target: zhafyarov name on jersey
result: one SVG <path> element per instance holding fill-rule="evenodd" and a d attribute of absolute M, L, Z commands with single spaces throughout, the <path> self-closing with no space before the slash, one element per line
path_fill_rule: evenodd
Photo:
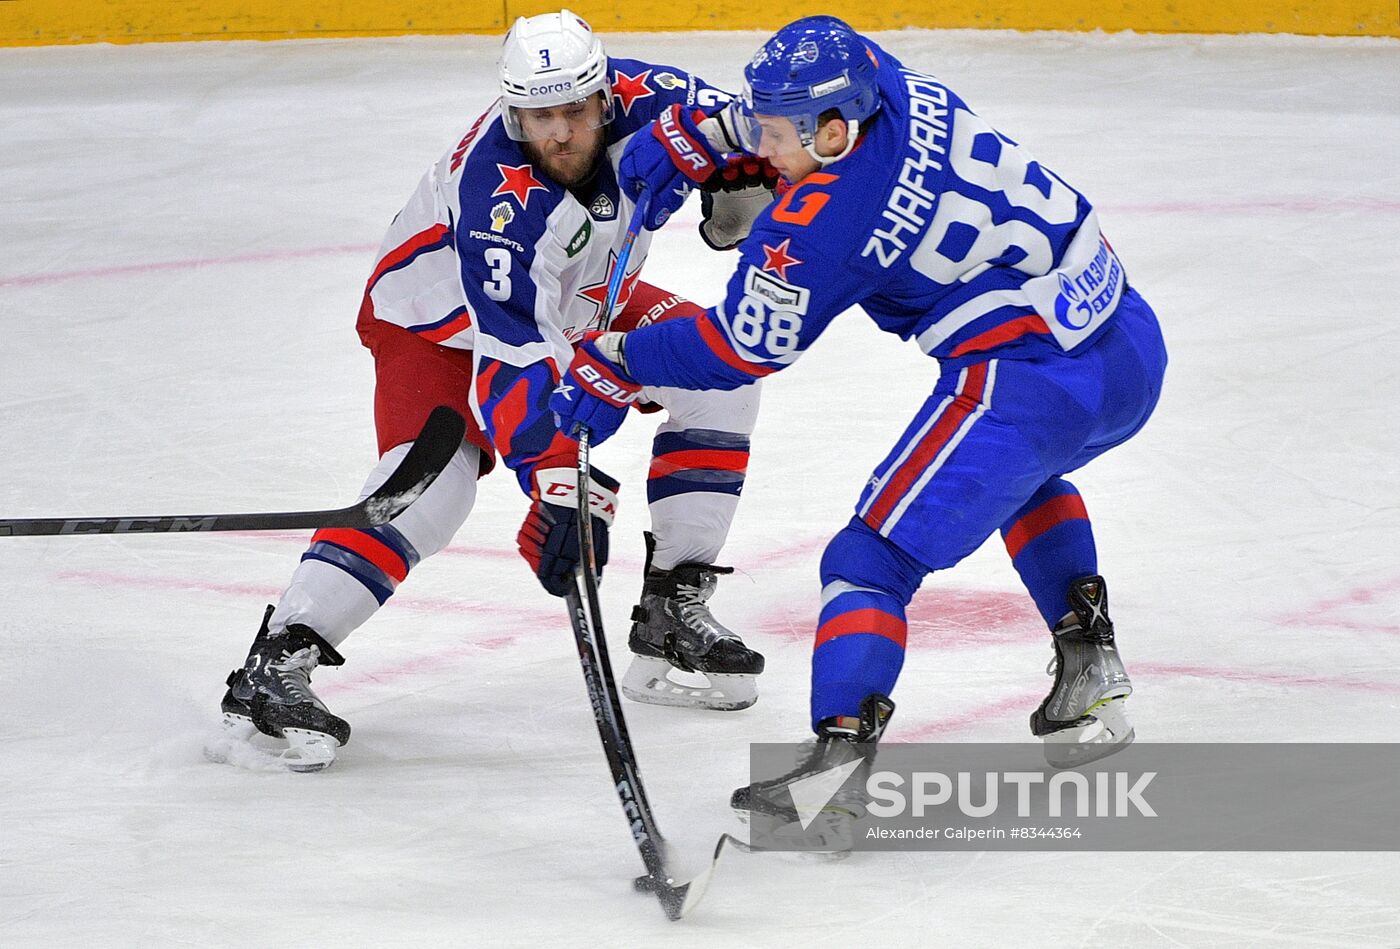
<path fill-rule="evenodd" d="M 874 253 L 881 267 L 889 268 L 908 247 L 900 232 L 906 231 L 917 237 L 928 222 L 927 212 L 934 207 L 936 192 L 925 185 L 924 172 L 941 172 L 949 135 L 947 89 L 926 77 L 904 69 L 905 83 L 909 96 L 910 120 L 908 146 L 895 187 L 891 192 L 881 216 L 890 224 L 874 231 L 862 252 L 864 258 Z"/>

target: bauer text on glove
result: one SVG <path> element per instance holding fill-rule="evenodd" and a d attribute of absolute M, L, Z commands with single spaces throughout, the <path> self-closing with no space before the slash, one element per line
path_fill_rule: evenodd
<path fill-rule="evenodd" d="M 636 198 L 644 191 L 651 196 L 644 224 L 649 231 L 659 228 L 683 203 L 692 186 L 704 183 L 724 164 L 722 154 L 709 142 L 697 123 L 706 121 L 705 113 L 676 104 L 663 111 L 650 128 L 650 134 L 644 129 L 631 137 L 619 162 L 619 181 L 624 193 Z"/>
<path fill-rule="evenodd" d="M 573 360 L 550 399 L 550 408 L 553 412 L 560 432 L 571 438 L 577 438 L 580 429 L 586 427 L 590 431 L 593 444 L 600 444 L 618 430 L 630 407 L 638 398 L 642 387 L 627 374 L 622 361 L 622 333 L 589 333 L 577 348 Z"/>

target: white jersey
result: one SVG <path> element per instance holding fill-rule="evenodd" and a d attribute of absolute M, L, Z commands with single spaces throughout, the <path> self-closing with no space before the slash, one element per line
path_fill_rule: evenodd
<path fill-rule="evenodd" d="M 639 233 L 630 253 L 627 272 L 612 313 L 602 313 L 607 285 L 636 202 L 620 193 L 615 171 L 627 141 L 673 103 L 710 108 L 729 96 L 676 68 L 614 58 L 609 65 L 616 114 L 604 131 L 607 157 L 592 180 L 570 191 L 548 177 L 504 131 L 499 101 L 474 122 L 458 144 L 431 167 L 390 227 L 368 286 L 360 320 L 388 321 L 440 346 L 475 351 L 476 382 L 471 393 L 472 412 L 510 465 L 513 455 L 543 451 L 550 392 L 584 333 L 607 328 L 628 303 L 649 249 L 650 232 Z M 498 413 L 501 400 L 510 404 Z"/>

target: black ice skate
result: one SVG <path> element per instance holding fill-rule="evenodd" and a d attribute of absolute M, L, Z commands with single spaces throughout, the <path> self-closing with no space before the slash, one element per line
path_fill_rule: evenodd
<path fill-rule="evenodd" d="M 735 711 L 752 705 L 757 701 L 756 676 L 764 670 L 764 657 L 745 646 L 738 636 L 715 619 L 706 603 L 716 588 L 718 575 L 732 573 L 733 569 L 695 562 L 680 564 L 666 572 L 651 568 L 653 538 L 647 534 L 647 567 L 641 601 L 633 608 L 629 647 L 635 656 L 621 684 L 622 693 L 635 701 L 660 705 Z M 676 673 L 689 674 L 690 683 Z"/>
<path fill-rule="evenodd" d="M 230 673 L 221 705 L 226 738 L 246 742 L 257 732 L 286 741 L 286 749 L 274 757 L 288 770 L 303 772 L 320 771 L 334 762 L 336 749 L 348 742 L 350 725 L 330 712 L 310 688 L 310 673 L 320 664 L 338 666 L 345 662 L 338 652 L 309 627 L 293 623 L 274 636 L 267 627 L 275 607 L 268 606 L 244 666 Z M 228 754 L 209 753 L 215 760 L 227 760 Z"/>
<path fill-rule="evenodd" d="M 1092 576 L 1073 581 L 1067 596 L 1072 609 L 1053 630 L 1054 657 L 1047 671 L 1056 677 L 1051 691 L 1031 717 L 1031 732 L 1044 739 L 1046 760 L 1052 767 L 1065 768 L 1097 760 L 1124 748 L 1134 740 L 1134 731 L 1126 716 L 1126 700 L 1133 688 L 1116 648 L 1113 625 L 1107 614 L 1106 583 L 1101 576 Z"/>
<path fill-rule="evenodd" d="M 757 849 L 778 847 L 815 852 L 849 852 L 854 841 L 854 824 L 866 815 L 868 802 L 865 785 L 876 755 L 877 744 L 896 706 L 887 696 L 873 692 L 862 701 L 858 717 L 843 716 L 825 719 L 817 725 L 817 737 L 799 749 L 797 767 L 781 776 L 735 789 L 729 802 L 741 821 L 752 825 L 751 843 Z M 840 779 L 840 788 L 829 794 L 829 783 Z"/>

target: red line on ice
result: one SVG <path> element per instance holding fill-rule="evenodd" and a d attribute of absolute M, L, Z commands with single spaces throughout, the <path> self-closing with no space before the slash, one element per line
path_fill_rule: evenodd
<path fill-rule="evenodd" d="M 914 650 L 973 648 L 1049 640 L 1045 625 L 1028 596 L 1021 592 L 993 591 L 935 587 L 919 593 L 906 609 L 908 628 L 907 648 Z M 816 615 L 781 610 L 752 624 L 756 631 L 790 642 L 812 642 L 817 625 Z"/>
<path fill-rule="evenodd" d="M 1293 611 L 1276 615 L 1275 620 L 1283 625 L 1321 627 L 1366 632 L 1400 634 L 1400 624 L 1384 623 L 1339 616 L 1338 611 L 1379 604 L 1393 615 L 1396 610 L 1395 605 L 1387 602 L 1388 595 L 1400 591 L 1400 576 L 1388 579 L 1352 588 L 1335 596 L 1321 599 Z"/>
<path fill-rule="evenodd" d="M 373 245 L 333 245 L 304 249 L 285 249 L 217 257 L 167 261 L 153 261 L 142 263 L 22 275 L 0 278 L 0 289 L 37 286 L 69 281 L 197 269 L 204 267 L 264 263 L 275 263 L 288 260 L 347 255 L 372 255 L 378 248 Z"/>
<path fill-rule="evenodd" d="M 1017 713 L 1028 717 L 1031 711 L 1038 706 L 1045 692 L 1018 692 L 991 703 L 978 703 L 976 708 L 963 714 L 917 726 L 910 730 L 896 729 L 891 736 L 891 742 L 904 742 L 909 743 L 933 740 L 942 737 L 959 733 L 991 718 Z"/>
<path fill-rule="evenodd" d="M 1125 203 L 1112 206 L 1110 212 L 1145 213 L 1240 213 L 1262 211 L 1280 211 L 1296 213 L 1327 213 L 1343 211 L 1357 211 L 1387 214 L 1400 213 L 1400 201 L 1363 197 L 1359 198 L 1287 198 L 1223 201 L 1166 201 L 1142 203 Z"/>
<path fill-rule="evenodd" d="M 104 571 L 65 571 L 55 575 L 58 580 L 86 583 L 92 586 L 122 586 L 134 588 L 196 591 L 252 597 L 274 602 L 281 596 L 282 588 L 255 584 L 221 583 L 203 580 L 131 575 Z M 422 612 L 482 616 L 528 623 L 537 628 L 546 623 L 551 624 L 548 628 L 567 627 L 567 618 L 563 611 L 493 606 L 488 603 L 461 599 L 396 595 L 391 602 L 396 607 Z"/>
<path fill-rule="evenodd" d="M 371 255 L 378 250 L 378 245 L 332 245 L 321 247 L 267 251 L 216 257 L 140 263 L 0 277 L 0 289 L 38 286 L 69 281 L 195 269 L 206 267 L 277 262 L 286 260 L 345 255 Z M 1197 213 L 1201 214 L 1270 211 L 1297 213 L 1365 212 L 1383 214 L 1400 214 L 1400 201 L 1381 198 L 1284 198 L 1226 201 L 1168 201 L 1128 203 L 1113 206 L 1110 210 L 1125 213 Z"/>
<path fill-rule="evenodd" d="M 441 669 L 457 660 L 485 652 L 498 650 L 514 645 L 520 637 L 515 635 L 509 635 L 462 643 L 455 646 L 416 656 L 394 665 L 383 666 L 349 675 L 338 675 L 333 680 L 328 677 L 324 685 L 318 682 L 315 687 L 319 694 L 328 695 L 353 691 L 386 683 L 395 680 Z"/>
<path fill-rule="evenodd" d="M 1373 692 L 1385 694 L 1400 695 L 1400 683 L 1364 680 L 1337 676 L 1321 676 L 1259 670 L 1220 668 L 1214 666 L 1142 662 L 1129 664 L 1129 671 L 1134 677 L 1199 678 L 1215 679 L 1261 685 L 1317 687 L 1357 692 Z"/>

